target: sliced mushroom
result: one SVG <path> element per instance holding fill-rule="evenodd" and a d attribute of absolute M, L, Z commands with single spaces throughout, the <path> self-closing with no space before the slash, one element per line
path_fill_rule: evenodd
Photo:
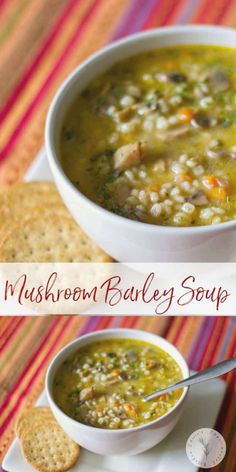
<path fill-rule="evenodd" d="M 80 391 L 79 397 L 80 401 L 84 401 L 92 399 L 94 396 L 94 391 L 93 387 L 88 387 L 84 388 L 84 389 Z"/>
<path fill-rule="evenodd" d="M 135 390 L 131 388 L 132 389 L 127 389 L 126 394 L 128 396 L 137 396 L 138 395 L 136 391 Z"/>
<path fill-rule="evenodd" d="M 180 72 L 173 72 L 169 73 L 168 77 L 171 82 L 178 84 L 184 82 L 186 82 L 187 78 L 186 75 Z"/>
<path fill-rule="evenodd" d="M 147 369 L 150 369 L 159 368 L 163 365 L 159 362 L 158 363 L 156 359 L 148 359 L 145 364 L 146 364 Z"/>
<path fill-rule="evenodd" d="M 196 206 L 202 206 L 208 204 L 208 200 L 203 190 L 199 190 L 197 193 L 188 198 L 188 202 L 192 203 L 193 204 Z"/>
<path fill-rule="evenodd" d="M 210 149 L 206 151 L 207 156 L 211 159 L 218 158 L 222 158 L 230 156 L 228 155 L 230 154 L 226 151 L 221 149 Z"/>
<path fill-rule="evenodd" d="M 116 377 L 115 377 L 106 381 L 105 385 L 108 386 L 113 385 L 119 382 L 121 381 L 119 380 L 121 380 L 119 376 L 118 376 Z"/>
<path fill-rule="evenodd" d="M 143 148 L 141 142 L 134 142 L 136 143 L 129 144 L 122 146 L 115 152 L 114 157 L 114 168 L 119 170 L 121 171 L 127 169 L 140 163 L 144 156 Z"/>
<path fill-rule="evenodd" d="M 156 135 L 159 139 L 163 141 L 167 141 L 170 139 L 172 139 L 179 136 L 186 135 L 191 129 L 191 127 L 187 124 L 185 125 L 179 126 L 172 128 L 160 131 L 158 131 Z"/>
<path fill-rule="evenodd" d="M 221 92 L 226 90 L 230 87 L 230 83 L 229 79 L 225 73 L 220 70 L 216 70 L 218 69 L 211 71 L 209 75 L 209 83 L 211 87 L 213 92 L 218 93 L 216 92 Z"/>
<path fill-rule="evenodd" d="M 122 372 L 119 376 L 121 380 L 128 380 L 128 374 L 126 372 Z"/>
<path fill-rule="evenodd" d="M 117 112 L 116 116 L 118 121 L 122 123 L 127 122 L 133 118 L 134 113 L 137 108 L 137 105 L 131 105 L 133 106 L 129 106 L 118 112 Z"/>
<path fill-rule="evenodd" d="M 109 352 L 105 353 L 105 356 L 111 358 L 115 358 L 116 357 L 116 353 L 111 351 L 112 352 Z"/>
<path fill-rule="evenodd" d="M 129 350 L 126 355 L 127 360 L 131 362 L 133 362 L 137 360 L 138 358 L 138 357 L 134 350 Z"/>
<path fill-rule="evenodd" d="M 131 189 L 130 187 L 127 183 L 123 182 L 118 182 L 115 189 L 114 194 L 114 199 L 119 206 L 123 206 L 127 199 L 130 194 Z"/>
<path fill-rule="evenodd" d="M 191 121 L 191 125 L 195 128 L 207 128 L 215 125 L 216 123 L 216 119 L 213 117 L 208 115 L 203 112 L 197 112 L 194 116 Z"/>

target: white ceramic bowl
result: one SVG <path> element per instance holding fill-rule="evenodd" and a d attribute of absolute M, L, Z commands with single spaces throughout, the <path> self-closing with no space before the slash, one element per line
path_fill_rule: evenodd
<path fill-rule="evenodd" d="M 49 111 L 46 124 L 46 146 L 49 163 L 59 191 L 64 201 L 72 215 L 90 237 L 95 240 L 100 247 L 117 260 L 123 262 L 208 262 L 231 261 L 236 240 L 236 221 L 225 222 L 217 225 L 193 227 L 176 227 L 158 226 L 130 220 L 107 211 L 90 200 L 74 187 L 65 174 L 58 159 L 58 141 L 65 112 L 78 93 L 86 87 L 93 78 L 108 68 L 116 62 L 139 52 L 172 45 L 191 44 L 206 44 L 232 46 L 236 47 L 236 29 L 210 26 L 178 26 L 155 29 L 131 36 L 110 45 L 91 57 L 77 68 L 64 83 L 56 94 Z"/>
<path fill-rule="evenodd" d="M 85 448 L 93 452 L 105 455 L 121 454 L 130 455 L 140 453 L 152 447 L 162 441 L 172 430 L 178 421 L 182 413 L 187 394 L 188 389 L 185 388 L 182 395 L 174 407 L 161 417 L 149 423 L 134 428 L 117 430 L 101 429 L 85 425 L 72 419 L 64 413 L 59 408 L 54 401 L 52 391 L 53 381 L 56 370 L 69 355 L 86 345 L 99 340 L 115 338 L 129 338 L 143 340 L 151 343 L 161 348 L 171 355 L 179 365 L 182 370 L 184 379 L 189 375 L 189 370 L 185 360 L 178 350 L 171 344 L 163 338 L 147 332 L 139 330 L 127 329 L 112 329 L 98 331 L 81 337 L 69 344 L 60 351 L 51 363 L 48 369 L 46 377 L 46 391 L 49 404 L 56 419 L 66 433 L 75 441 Z"/>

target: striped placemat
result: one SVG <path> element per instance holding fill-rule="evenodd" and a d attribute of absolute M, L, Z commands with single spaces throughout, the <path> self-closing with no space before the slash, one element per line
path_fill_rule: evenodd
<path fill-rule="evenodd" d="M 2 319 L 0 341 L 1 358 L 0 381 L 0 455 L 4 455 L 14 435 L 14 425 L 20 411 L 25 407 L 34 403 L 44 387 L 44 376 L 49 362 L 62 346 L 77 336 L 99 329 L 125 327 L 143 329 L 164 336 L 178 347 L 194 370 L 201 369 L 218 361 L 236 354 L 236 325 L 234 319 L 221 317 L 103 317 L 52 316 L 48 317 L 23 318 L 17 317 Z M 234 422 L 235 406 L 235 377 L 230 372 L 225 379 L 228 383 L 228 389 L 217 422 L 216 427 L 223 435 L 227 443 L 228 452 L 225 460 L 216 470 L 233 472 L 233 465 L 235 449 L 234 436 L 235 426 Z"/>
<path fill-rule="evenodd" d="M 0 186 L 8 185 L 21 179 L 43 143 L 44 122 L 49 103 L 57 88 L 72 69 L 87 56 L 108 42 L 138 31 L 169 24 L 206 23 L 234 26 L 236 22 L 236 0 L 49 0 L 0 0 L 0 59 L 1 63 L 0 78 Z M 76 336 L 97 329 L 123 326 L 143 329 L 163 335 L 180 349 L 193 369 L 200 369 L 220 360 L 236 354 L 236 331 L 235 320 L 231 318 L 201 317 L 168 318 L 162 317 L 64 317 L 6 318 L 0 319 L 0 459 L 4 456 L 14 436 L 14 423 L 22 407 L 34 403 L 43 388 L 45 370 L 50 360 L 61 347 Z M 228 387 L 216 426 L 226 439 L 228 452 L 225 460 L 214 471 L 230 472 L 234 471 L 236 442 L 235 425 L 235 378 L 232 373 L 225 377 Z"/>

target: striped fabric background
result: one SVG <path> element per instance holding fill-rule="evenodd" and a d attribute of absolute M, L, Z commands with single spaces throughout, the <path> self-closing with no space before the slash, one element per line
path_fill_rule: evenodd
<path fill-rule="evenodd" d="M 58 86 L 73 68 L 87 56 L 108 42 L 138 31 L 169 24 L 206 23 L 236 26 L 236 0 L 230 0 L 0 0 L 0 187 L 5 186 L 22 179 L 28 167 L 42 145 L 44 122 L 49 103 Z M 180 349 L 193 369 L 201 369 L 221 359 L 236 355 L 236 330 L 235 319 L 210 317 L 159 318 L 155 317 L 64 317 L 10 318 L 1 318 L 0 326 L 0 459 L 4 456 L 14 436 L 14 425 L 17 417 L 22 408 L 33 403 L 43 389 L 44 375 L 49 361 L 61 347 L 76 336 L 97 329 L 122 326 L 145 329 L 163 335 Z M 225 377 L 228 389 L 215 427 L 225 436 L 227 444 L 227 457 L 214 471 L 233 472 L 235 465 L 236 435 L 235 430 L 235 376 L 231 373 Z"/>

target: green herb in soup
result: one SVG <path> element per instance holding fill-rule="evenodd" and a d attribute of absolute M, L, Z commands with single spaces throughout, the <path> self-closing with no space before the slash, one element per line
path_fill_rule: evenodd
<path fill-rule="evenodd" d="M 112 339 L 94 343 L 82 348 L 72 355 L 59 367 L 54 380 L 54 389 L 53 394 L 56 403 L 66 414 L 78 421 L 91 426 L 110 429 L 129 428 L 149 422 L 165 414 L 169 409 L 173 407 L 181 395 L 182 389 L 157 397 L 156 401 L 142 402 L 143 397 L 157 389 L 163 388 L 181 379 L 182 375 L 181 369 L 174 359 L 164 351 L 156 346 L 142 341 L 130 339 Z"/>
<path fill-rule="evenodd" d="M 60 143 L 61 158 L 65 172 L 74 184 L 88 197 L 108 210 L 128 218 L 154 224 L 182 226 L 215 224 L 236 218 L 236 49 L 200 45 L 170 47 L 150 52 L 146 52 L 118 63 L 91 83 L 76 99 L 66 115 Z"/>

